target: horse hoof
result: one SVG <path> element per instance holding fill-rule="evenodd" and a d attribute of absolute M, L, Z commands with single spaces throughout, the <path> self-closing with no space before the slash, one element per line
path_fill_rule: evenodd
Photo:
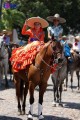
<path fill-rule="evenodd" d="M 22 111 L 20 110 L 18 110 L 18 115 L 22 115 Z"/>
<path fill-rule="evenodd" d="M 30 114 L 29 113 L 28 118 L 27 120 L 33 120 L 33 116 Z"/>
<path fill-rule="evenodd" d="M 67 91 L 67 88 L 64 88 L 64 91 Z"/>
<path fill-rule="evenodd" d="M 38 119 L 39 117 L 39 120 L 43 120 L 44 118 L 44 116 L 43 115 L 39 115 Z"/>
<path fill-rule="evenodd" d="M 25 111 L 22 111 L 22 115 L 25 115 Z"/>
<path fill-rule="evenodd" d="M 79 87 L 77 87 L 77 90 L 79 90 Z"/>
<path fill-rule="evenodd" d="M 63 104 L 61 103 L 58 104 L 60 105 L 58 106 L 63 107 Z"/>
<path fill-rule="evenodd" d="M 55 107 L 56 107 L 56 102 L 52 102 L 52 106 Z"/>

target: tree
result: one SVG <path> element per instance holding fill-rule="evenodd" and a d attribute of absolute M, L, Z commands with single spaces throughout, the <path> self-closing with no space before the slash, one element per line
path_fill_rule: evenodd
<path fill-rule="evenodd" d="M 25 19 L 26 18 L 24 13 L 20 11 L 19 11 L 16 9 L 10 9 L 12 8 L 8 9 L 3 8 L 2 11 L 1 21 L 0 24 L 1 22 L 0 27 L 1 31 L 3 29 L 7 29 L 11 30 L 17 26 L 22 27 L 23 24 Z"/>

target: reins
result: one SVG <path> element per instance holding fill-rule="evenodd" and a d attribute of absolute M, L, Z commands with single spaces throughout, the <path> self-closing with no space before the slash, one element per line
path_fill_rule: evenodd
<path fill-rule="evenodd" d="M 39 54 L 39 56 L 41 60 L 45 65 L 51 69 L 54 69 L 55 64 L 59 65 L 56 63 L 52 64 L 54 65 L 49 65 Z M 35 67 L 39 70 L 40 70 L 40 66 L 39 68 L 37 64 L 35 64 Z M 47 47 L 48 47 L 50 44 L 52 48 L 51 42 L 52 44 L 52 42 L 51 40 L 50 43 Z M 60 67 L 58 66 L 59 67 L 55 70 L 57 70 L 61 68 L 61 66 Z M 53 54 L 55 52 L 53 49 Z M 61 65 L 63 64 L 64 61 L 63 61 Z M 46 51 L 45 52 L 46 54 Z"/>
<path fill-rule="evenodd" d="M 46 63 L 48 62 L 44 62 L 46 61 L 42 58 L 41 57 L 40 55 L 40 57 L 43 62 L 45 64 L 50 68 L 54 68 L 54 66 L 56 63 L 53 64 L 53 66 L 52 66 L 48 64 Z M 60 68 L 59 66 L 56 70 L 60 69 L 64 63 L 65 61 L 64 59 L 60 64 Z M 58 62 L 58 64 L 59 64 L 59 63 Z"/>

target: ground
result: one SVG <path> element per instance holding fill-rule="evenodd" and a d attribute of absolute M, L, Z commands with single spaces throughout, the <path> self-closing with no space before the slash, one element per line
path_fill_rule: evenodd
<path fill-rule="evenodd" d="M 67 91 L 63 91 L 62 101 L 64 105 L 63 107 L 57 106 L 58 107 L 54 107 L 52 106 L 53 98 L 53 87 L 51 79 L 49 78 L 48 82 L 48 86 L 46 91 L 44 95 L 43 110 L 44 120 L 80 120 L 80 91 L 78 91 L 76 85 L 77 87 L 77 81 L 75 73 L 74 75 L 74 89 L 72 93 L 72 90 L 70 88 L 70 81 L 69 84 L 68 89 Z M 10 88 L 8 89 L 0 88 L 0 120 L 27 120 L 27 116 L 29 108 L 29 94 L 28 94 L 26 102 L 26 115 L 22 116 L 23 115 L 18 115 L 17 108 L 17 102 L 15 93 L 15 89 L 13 83 L 12 83 L 9 81 Z M 37 110 L 38 106 L 38 88 L 36 88 L 35 92 L 35 96 L 34 111 L 34 115 L 33 119 L 36 120 L 38 119 L 37 113 L 38 109 Z"/>

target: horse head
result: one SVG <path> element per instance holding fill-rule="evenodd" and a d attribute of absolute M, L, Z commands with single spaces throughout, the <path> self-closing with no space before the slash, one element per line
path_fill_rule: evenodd
<path fill-rule="evenodd" d="M 45 44 L 38 54 L 37 55 L 35 60 L 36 66 L 40 66 L 41 62 L 42 63 L 45 65 L 46 65 L 47 68 L 49 66 L 50 68 L 53 64 L 57 63 L 61 63 L 63 61 L 62 56 L 63 47 L 61 46 L 60 42 L 53 41 L 49 41 L 46 43 Z"/>
<path fill-rule="evenodd" d="M 49 52 L 50 52 L 52 57 L 51 57 L 54 63 L 61 63 L 63 60 L 62 55 L 63 51 L 63 47 L 59 41 L 51 41 L 51 45 L 49 47 Z"/>

